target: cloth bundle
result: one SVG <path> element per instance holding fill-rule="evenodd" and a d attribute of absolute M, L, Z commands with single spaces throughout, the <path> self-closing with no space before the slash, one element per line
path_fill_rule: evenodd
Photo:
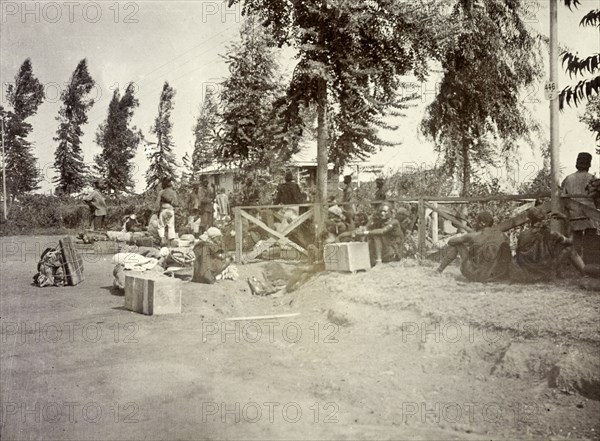
<path fill-rule="evenodd" d="M 238 268 L 234 265 L 230 265 L 220 274 L 216 276 L 217 281 L 218 280 L 238 280 L 239 276 Z"/>
<path fill-rule="evenodd" d="M 38 261 L 37 272 L 33 278 L 35 285 L 40 287 L 53 286 L 64 286 L 66 282 L 63 268 L 63 264 L 60 249 L 48 248 L 43 253 L 39 262 Z"/>

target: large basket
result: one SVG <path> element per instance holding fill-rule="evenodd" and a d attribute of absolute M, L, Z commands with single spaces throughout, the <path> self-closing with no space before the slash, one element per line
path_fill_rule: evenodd
<path fill-rule="evenodd" d="M 83 269 L 83 260 L 80 254 L 75 247 L 75 245 L 71 238 L 67 236 L 60 240 L 59 241 L 59 245 L 61 253 L 63 270 L 67 284 L 73 286 L 77 285 L 83 281 L 84 281 Z"/>

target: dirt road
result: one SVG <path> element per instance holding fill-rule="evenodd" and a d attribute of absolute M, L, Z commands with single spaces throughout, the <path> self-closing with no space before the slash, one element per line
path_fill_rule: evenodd
<path fill-rule="evenodd" d="M 60 439 L 76 440 L 249 439 L 600 439 L 600 294 L 576 288 L 567 281 L 532 286 L 468 284 L 453 267 L 441 276 L 411 261 L 380 266 L 368 272 L 355 274 L 325 273 L 312 279 L 296 292 L 273 298 L 252 296 L 244 279 L 263 270 L 272 274 L 288 274 L 294 267 L 284 263 L 264 263 L 240 266 L 241 280 L 220 282 L 214 286 L 184 283 L 182 315 L 144 316 L 123 309 L 123 298 L 111 292 L 112 268 L 109 255 L 85 255 L 85 282 L 77 287 L 39 289 L 30 285 L 41 250 L 59 238 L 2 238 L 2 264 L 0 388 L 2 405 L 1 440 Z M 300 313 L 285 319 L 230 322 L 229 317 Z"/>

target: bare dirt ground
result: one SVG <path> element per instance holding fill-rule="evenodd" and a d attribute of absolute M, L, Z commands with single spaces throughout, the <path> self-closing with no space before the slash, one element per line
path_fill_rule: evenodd
<path fill-rule="evenodd" d="M 441 275 L 412 261 L 383 265 L 368 272 L 354 274 L 322 273 L 296 291 L 272 297 L 252 297 L 245 278 L 263 271 L 284 278 L 295 268 L 289 263 L 270 262 L 239 266 L 239 281 L 222 281 L 213 286 L 184 283 L 182 315 L 144 316 L 123 309 L 123 298 L 111 291 L 112 268 L 110 255 L 85 255 L 85 282 L 75 287 L 35 288 L 31 283 L 41 251 L 59 239 L 50 237 L 11 237 L 2 239 L 2 261 L 0 390 L 2 403 L 1 440 L 58 439 L 78 440 L 275 439 L 600 439 L 600 294 L 579 289 L 572 281 L 538 285 L 480 284 L 466 282 L 454 266 Z M 269 320 L 224 321 L 233 317 L 293 313 L 300 316 Z"/>

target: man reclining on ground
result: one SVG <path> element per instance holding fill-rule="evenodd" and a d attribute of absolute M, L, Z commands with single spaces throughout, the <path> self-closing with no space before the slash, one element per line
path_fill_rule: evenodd
<path fill-rule="evenodd" d="M 468 280 L 478 282 L 487 282 L 501 280 L 508 277 L 512 258 L 509 242 L 503 232 L 493 226 L 494 220 L 490 213 L 485 211 L 478 214 L 474 227 L 476 231 L 460 236 L 451 238 L 448 243 L 448 247 L 437 270 L 440 274 L 459 254 L 461 258 L 461 272 Z"/>

